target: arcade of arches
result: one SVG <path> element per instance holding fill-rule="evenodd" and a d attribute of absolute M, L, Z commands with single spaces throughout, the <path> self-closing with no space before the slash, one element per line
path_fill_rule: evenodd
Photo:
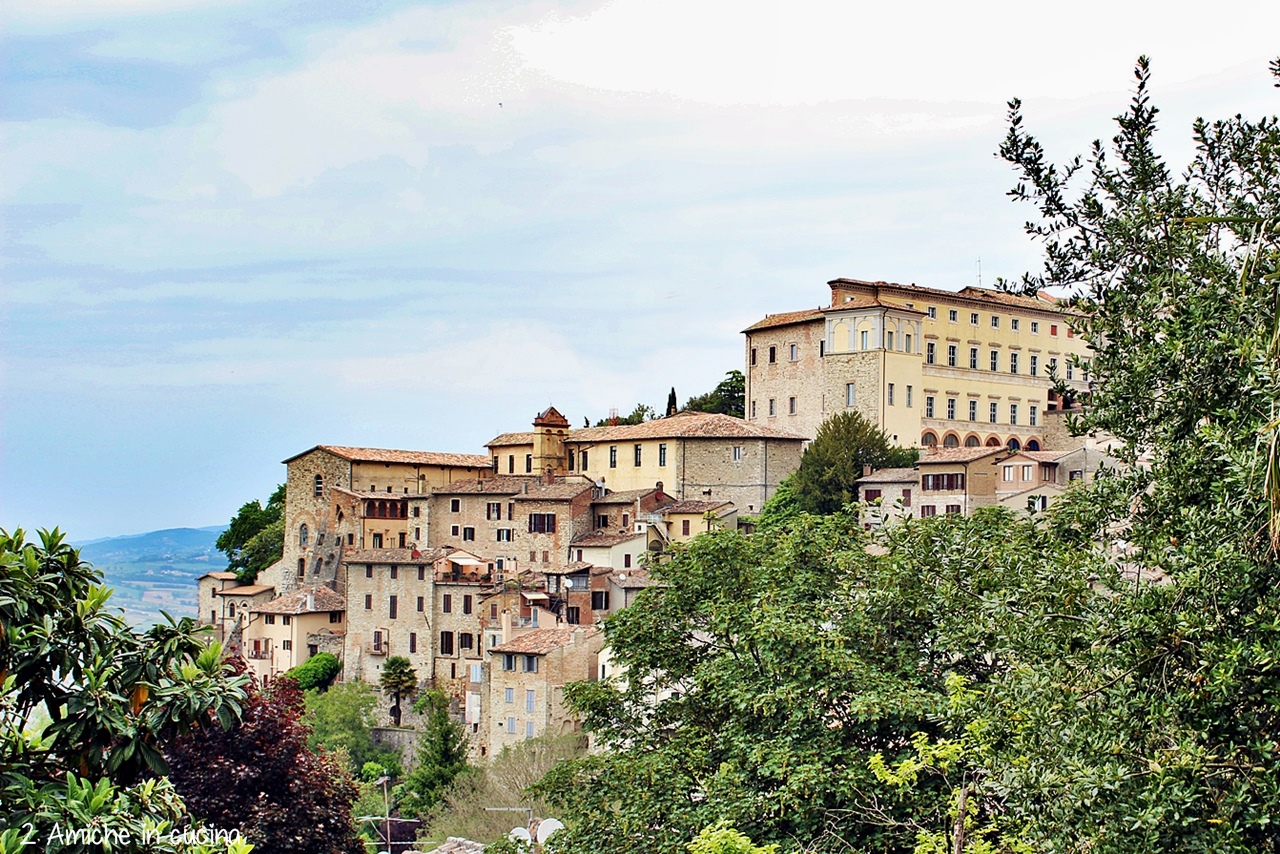
<path fill-rule="evenodd" d="M 1013 450 L 1023 449 L 1037 451 L 1041 449 L 1041 441 L 1035 438 L 1028 439 L 1024 442 L 1016 437 L 1009 437 L 1003 440 L 999 435 L 991 434 L 984 438 L 975 433 L 970 433 L 962 438 L 960 434 L 948 431 L 942 438 L 941 444 L 944 448 L 969 447 L 998 447 L 1003 446 Z M 927 429 L 922 435 L 921 442 L 922 447 L 936 447 L 939 443 L 939 439 L 936 433 Z"/>

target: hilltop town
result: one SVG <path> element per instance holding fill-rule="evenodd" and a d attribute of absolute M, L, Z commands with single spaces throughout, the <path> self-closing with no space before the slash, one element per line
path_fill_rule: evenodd
<path fill-rule="evenodd" d="M 1066 420 L 1088 386 L 1089 348 L 1072 328 L 1072 319 L 1048 293 L 1030 297 L 971 287 L 956 291 L 836 278 L 827 307 L 769 315 L 744 330 L 745 417 L 675 410 L 647 422 L 576 429 L 554 406 L 536 415 L 529 428 L 490 437 L 483 455 L 318 444 L 287 459 L 284 557 L 247 585 L 228 572 L 210 572 L 199 579 L 199 619 L 264 682 L 326 651 L 342 661 L 342 678 L 376 683 L 389 656 L 406 656 L 419 677 L 447 694 L 455 717 L 465 723 L 474 756 L 485 756 L 527 738 L 577 731 L 579 724 L 563 701 L 567 683 L 608 677 L 614 671 L 599 623 L 630 604 L 649 583 L 648 563 L 712 527 L 747 527 L 792 472 L 824 420 L 840 412 L 857 411 L 898 445 L 922 449 L 917 466 L 866 472 L 858 484 L 866 526 L 880 525 L 895 516 L 967 515 L 986 505 L 1041 511 L 1075 481 L 1088 482 L 1109 456 L 1097 439 L 1071 436 Z"/>

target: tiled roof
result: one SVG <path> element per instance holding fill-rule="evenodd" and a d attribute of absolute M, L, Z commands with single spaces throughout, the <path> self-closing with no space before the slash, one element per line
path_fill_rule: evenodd
<path fill-rule="evenodd" d="M 559 480 L 549 484 L 540 484 L 535 481 L 529 482 L 527 492 L 522 491 L 514 495 L 514 500 L 521 501 L 569 501 L 594 487 L 590 482 L 579 480 L 564 481 Z"/>
<path fill-rule="evenodd" d="M 199 577 L 200 579 L 207 578 L 212 578 L 218 580 L 234 580 L 239 577 L 233 572 L 221 571 L 211 571 Z"/>
<path fill-rule="evenodd" d="M 1071 453 L 1071 451 L 1054 451 L 1050 450 L 1032 451 L 1022 450 L 1017 454 L 1039 462 L 1050 463 L 1056 462 Z"/>
<path fill-rule="evenodd" d="M 330 445 L 318 445 L 313 448 L 293 456 L 282 462 L 287 463 L 315 450 L 323 450 L 344 459 L 360 462 L 376 462 L 480 468 L 488 468 L 492 465 L 489 457 L 476 455 L 422 451 L 370 448 Z"/>
<path fill-rule="evenodd" d="M 923 317 L 927 313 L 916 309 L 907 307 L 899 303 L 886 302 L 875 296 L 854 296 L 852 298 L 823 310 L 824 315 L 849 309 L 872 307 L 891 309 L 897 312 L 913 313 Z"/>
<path fill-rule="evenodd" d="M 289 594 L 278 597 L 262 605 L 252 608 L 253 612 L 280 614 L 297 614 L 345 611 L 345 598 L 324 585 L 312 585 Z"/>
<path fill-rule="evenodd" d="M 610 547 L 639 538 L 643 538 L 646 534 L 627 531 L 620 532 L 600 531 L 593 531 L 573 537 L 572 546 L 583 547 Z"/>
<path fill-rule="evenodd" d="M 885 468 L 858 479 L 856 483 L 862 484 L 885 483 L 912 482 L 918 480 L 919 472 L 913 468 Z"/>
<path fill-rule="evenodd" d="M 452 548 L 439 548 L 421 552 L 415 556 L 413 549 L 348 549 L 343 551 L 342 562 L 349 564 L 357 563 L 364 564 L 425 564 L 430 563 L 453 552 Z"/>
<path fill-rule="evenodd" d="M 274 588 L 268 585 L 255 584 L 253 585 L 243 585 L 216 591 L 214 591 L 214 595 L 229 596 L 252 596 L 267 592 L 272 592 Z"/>
<path fill-rule="evenodd" d="M 546 628 L 534 629 L 518 636 L 507 642 L 490 648 L 490 652 L 526 654 L 545 654 L 568 645 L 572 642 L 575 631 L 582 631 L 581 639 L 590 638 L 599 631 L 594 627 L 580 627 L 578 628 Z"/>
<path fill-rule="evenodd" d="M 487 447 L 507 446 L 518 445 L 532 445 L 534 440 L 534 433 L 530 431 L 523 432 L 513 432 L 501 434 L 488 442 Z"/>
<path fill-rule="evenodd" d="M 420 493 L 393 492 L 387 491 L 364 491 L 349 489 L 345 487 L 335 486 L 331 488 L 333 492 L 348 495 L 363 500 L 370 500 L 405 499 L 416 496 L 419 497 L 426 497 Z"/>
<path fill-rule="evenodd" d="M 641 569 L 628 569 L 630 570 L 614 571 L 610 573 L 609 577 L 612 582 L 623 589 L 642 589 L 653 585 L 647 570 Z"/>
<path fill-rule="evenodd" d="M 521 491 L 525 483 L 532 481 L 532 475 L 520 477 L 508 476 L 490 478 L 479 480 L 466 480 L 438 486 L 432 488 L 432 494 L 483 494 L 506 495 L 514 494 Z"/>
<path fill-rule="evenodd" d="M 568 444 L 620 442 L 648 439 L 677 438 L 763 438 L 804 441 L 804 437 L 772 428 L 756 425 L 742 419 L 723 414 L 683 411 L 671 416 L 655 419 L 635 425 L 623 425 L 582 428 L 568 431 L 564 441 Z M 532 444 L 532 432 L 501 434 L 486 444 L 490 447 Z"/>
<path fill-rule="evenodd" d="M 822 319 L 824 315 L 821 309 L 806 310 L 772 314 L 746 328 L 743 332 L 749 332 L 818 320 Z"/>
<path fill-rule="evenodd" d="M 834 289 L 844 286 L 855 285 L 874 288 L 895 293 L 905 298 L 916 299 L 939 298 L 1031 309 L 1058 314 L 1075 314 L 1065 311 L 1059 300 L 1043 290 L 1038 296 L 1032 297 L 990 289 L 968 286 L 955 291 L 885 282 L 838 278 L 827 283 Z"/>
<path fill-rule="evenodd" d="M 664 514 L 699 514 L 717 510 L 723 507 L 732 506 L 732 502 L 724 500 L 717 501 L 713 500 L 686 500 L 677 502 L 659 509 Z"/>
<path fill-rule="evenodd" d="M 657 492 L 656 488 L 648 488 L 650 489 L 629 490 L 610 492 L 601 498 L 594 499 L 592 504 L 631 504 L 653 493 Z"/>
<path fill-rule="evenodd" d="M 1001 453 L 1008 453 L 1005 447 L 981 446 L 983 447 L 975 447 L 939 448 L 931 454 L 926 448 L 921 454 L 916 466 L 922 466 L 927 464 L 964 463 Z"/>
<path fill-rule="evenodd" d="M 561 567 L 545 570 L 546 573 L 555 575 L 572 574 L 588 571 L 592 569 L 594 565 L 589 562 L 583 561 L 572 561 Z"/>

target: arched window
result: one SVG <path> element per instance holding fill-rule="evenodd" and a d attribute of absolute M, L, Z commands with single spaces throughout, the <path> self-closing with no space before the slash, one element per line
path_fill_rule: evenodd
<path fill-rule="evenodd" d="M 297 567 L 297 577 L 300 579 L 304 577 L 305 573 L 305 559 L 299 557 Z"/>
<path fill-rule="evenodd" d="M 925 432 L 922 437 L 921 441 L 923 446 L 929 447 L 937 445 L 937 436 L 931 432 Z"/>
<path fill-rule="evenodd" d="M 1021 445 L 1018 439 L 1014 438 L 1010 438 L 1007 443 L 1007 447 L 1011 450 L 1015 451 L 1020 449 Z"/>
<path fill-rule="evenodd" d="M 309 531 L 308 527 L 305 523 L 299 526 L 299 532 L 298 536 L 299 540 L 299 546 L 304 548 L 308 546 L 309 540 Z"/>
<path fill-rule="evenodd" d="M 971 435 L 966 438 L 965 443 L 965 447 L 977 447 L 981 445 L 979 438 L 975 435 Z"/>
<path fill-rule="evenodd" d="M 1026 449 L 1032 451 L 1036 451 L 1040 450 L 1040 446 L 1038 440 L 1033 439 L 1026 442 Z"/>
<path fill-rule="evenodd" d="M 955 448 L 959 446 L 959 439 L 955 434 L 949 433 L 944 438 L 944 448 Z"/>
<path fill-rule="evenodd" d="M 986 440 L 985 445 L 989 447 L 999 447 L 1001 443 L 1000 442 L 999 438 L 995 436 L 991 436 Z"/>
<path fill-rule="evenodd" d="M 231 619 L 235 619 L 236 613 L 236 607 L 234 602 L 230 602 L 228 608 L 228 617 Z"/>
<path fill-rule="evenodd" d="M 314 478 L 314 495 L 317 497 L 321 496 L 323 492 L 323 479 L 321 475 L 317 474 Z"/>

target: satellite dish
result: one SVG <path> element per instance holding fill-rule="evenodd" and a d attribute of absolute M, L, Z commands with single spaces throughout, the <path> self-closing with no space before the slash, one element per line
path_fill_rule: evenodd
<path fill-rule="evenodd" d="M 564 827 L 563 823 L 554 818 L 548 818 L 540 822 L 537 828 L 536 841 L 540 844 L 544 844 L 555 832 Z"/>
<path fill-rule="evenodd" d="M 526 827 L 519 826 L 512 829 L 508 835 L 510 839 L 517 841 L 532 842 L 532 837 Z"/>
<path fill-rule="evenodd" d="M 565 587 L 570 589 L 574 586 L 573 579 L 569 578 L 565 580 Z"/>

